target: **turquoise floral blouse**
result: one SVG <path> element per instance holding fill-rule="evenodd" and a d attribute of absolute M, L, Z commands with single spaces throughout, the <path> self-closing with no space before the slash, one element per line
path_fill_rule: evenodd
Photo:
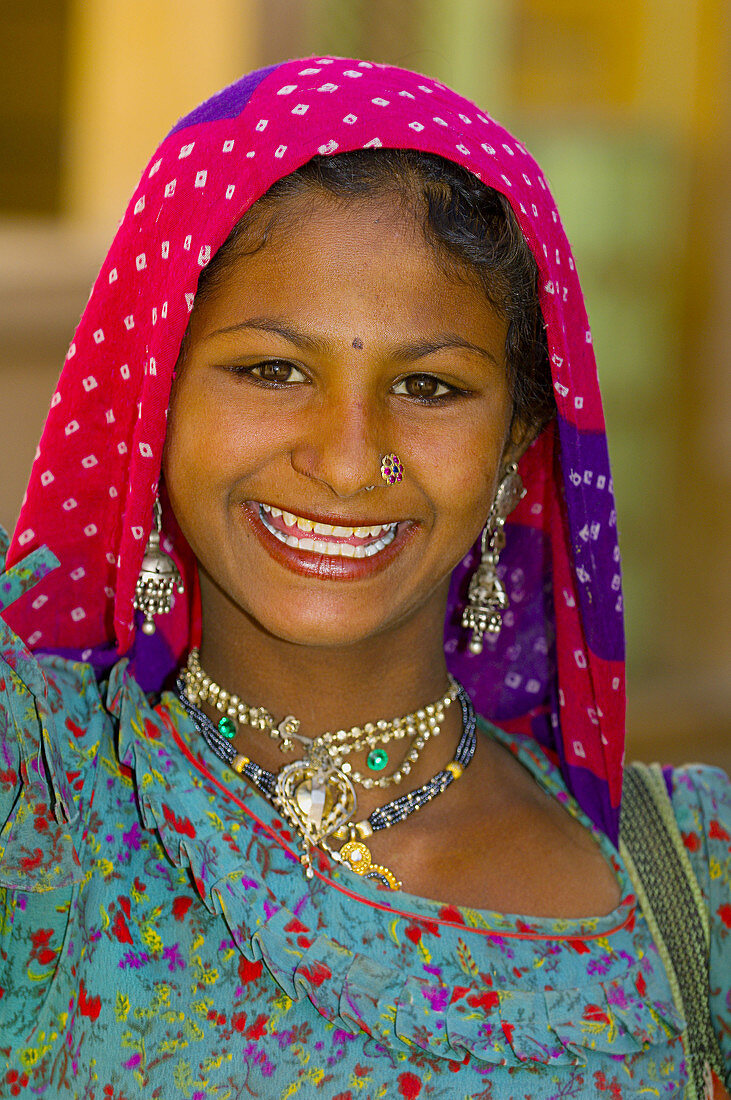
<path fill-rule="evenodd" d="M 0 1096 L 82 1097 L 91 1100 L 324 1097 L 328 1099 L 680 1097 L 685 1079 L 681 1016 L 619 855 L 599 831 L 595 834 L 621 885 L 621 903 L 609 916 L 576 920 L 537 919 L 474 910 L 381 889 L 321 856 L 312 881 L 301 873 L 295 839 L 269 804 L 210 754 L 173 694 L 149 701 L 122 660 L 100 686 L 88 665 L 53 657 L 35 660 L 3 624 L 0 674 Z M 731 1064 L 731 790 L 723 772 L 695 765 L 670 774 L 676 816 L 711 915 L 712 1013 L 727 1064 Z M 567 811 L 593 828 L 568 793 L 559 772 L 531 741 L 511 737 L 482 721 L 481 735 L 498 739 Z M 53 564 L 42 549 L 0 581 L 5 605 Z"/>

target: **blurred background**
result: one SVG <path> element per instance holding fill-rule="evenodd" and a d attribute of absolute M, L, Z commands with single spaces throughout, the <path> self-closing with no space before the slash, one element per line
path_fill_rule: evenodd
<path fill-rule="evenodd" d="M 547 173 L 573 245 L 593 327 L 606 410 L 623 553 L 628 641 L 628 751 L 631 756 L 675 762 L 694 758 L 731 767 L 731 633 L 729 629 L 731 422 L 731 115 L 728 90 L 731 7 L 723 0 L 292 0 L 0 0 L 0 524 L 12 528 L 60 364 L 95 275 L 138 177 L 158 141 L 183 113 L 243 72 L 281 59 L 314 53 L 355 55 L 413 68 L 444 81 L 485 107 L 528 145 Z"/>

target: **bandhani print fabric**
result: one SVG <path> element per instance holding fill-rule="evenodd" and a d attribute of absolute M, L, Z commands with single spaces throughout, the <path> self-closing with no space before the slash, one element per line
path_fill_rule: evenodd
<path fill-rule="evenodd" d="M 322 1097 L 335 1099 L 682 1096 L 686 1079 L 681 1016 L 616 846 L 622 775 L 624 699 L 621 587 L 613 497 L 591 339 L 573 259 L 545 179 L 523 145 L 478 108 L 429 78 L 367 61 L 317 58 L 286 63 L 245 76 L 182 120 L 157 150 L 135 192 L 74 337 L 51 407 L 0 589 L 0 1094 L 99 1100 Z M 186 592 L 152 638 L 142 635 L 131 605 L 158 482 L 171 380 L 201 271 L 246 209 L 276 180 L 314 156 L 382 146 L 419 148 L 458 162 L 509 198 L 538 263 L 558 415 L 520 461 L 527 494 L 509 521 L 501 568 L 512 603 L 499 641 L 477 657 L 465 649 L 455 613 L 469 577 L 473 554 L 455 572 L 444 636 L 449 669 L 466 685 L 481 715 L 480 736 L 496 739 L 595 836 L 622 889 L 617 910 L 590 920 L 551 920 L 474 910 L 377 888 L 320 855 L 312 881 L 302 875 L 295 839 L 270 806 L 211 755 L 169 690 L 171 675 L 201 634 L 196 565 L 167 508 L 164 537 L 185 578 Z M 693 767 L 667 772 L 675 813 L 711 918 L 711 1012 L 726 1060 L 731 1064 L 731 797 L 727 778 L 711 768 Z"/>

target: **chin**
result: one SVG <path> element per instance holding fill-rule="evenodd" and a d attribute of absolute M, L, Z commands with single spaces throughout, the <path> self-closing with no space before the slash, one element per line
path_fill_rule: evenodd
<path fill-rule="evenodd" d="M 368 621 L 362 621 L 353 613 L 356 609 L 331 611 L 313 607 L 308 610 L 300 598 L 297 616 L 292 615 L 292 606 L 282 610 L 282 615 L 277 615 L 271 605 L 260 611 L 250 606 L 246 609 L 249 617 L 262 630 L 269 635 L 291 644 L 316 648 L 343 648 L 356 645 L 388 628 L 388 624 L 376 617 L 369 617 Z"/>

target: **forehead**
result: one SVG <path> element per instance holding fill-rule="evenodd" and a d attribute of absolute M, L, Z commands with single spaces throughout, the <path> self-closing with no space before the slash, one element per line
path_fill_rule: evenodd
<path fill-rule="evenodd" d="M 331 316 L 363 313 L 363 320 L 373 322 L 390 314 L 423 326 L 451 324 L 494 324 L 498 314 L 487 298 L 475 271 L 435 246 L 424 233 L 424 211 L 396 191 L 384 190 L 373 194 L 344 198 L 323 192 L 307 193 L 255 204 L 219 257 L 214 257 L 209 278 L 204 275 L 191 320 L 192 330 L 213 323 L 233 323 L 232 316 L 246 309 L 282 310 L 304 317 L 326 310 Z"/>

